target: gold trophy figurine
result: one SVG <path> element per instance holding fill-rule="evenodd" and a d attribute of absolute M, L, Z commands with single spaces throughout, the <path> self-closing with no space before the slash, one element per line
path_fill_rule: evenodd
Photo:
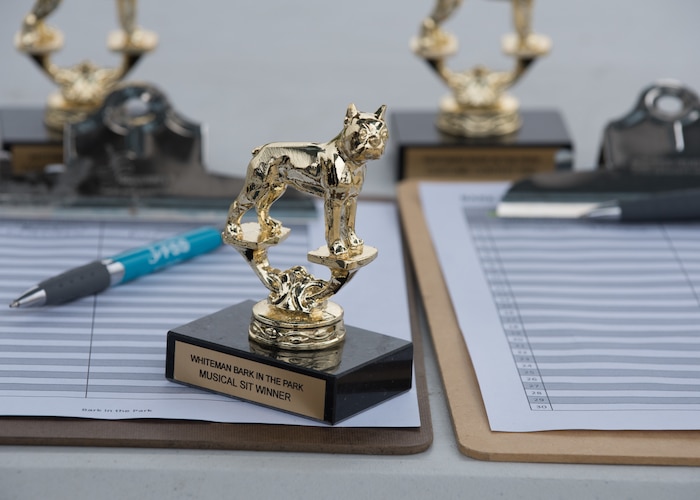
<path fill-rule="evenodd" d="M 448 68 L 446 60 L 457 51 L 457 40 L 453 35 L 444 31 L 441 26 L 461 4 L 463 0 L 438 0 L 433 10 L 422 23 L 419 35 L 410 42 L 414 53 L 425 60 L 452 91 L 452 95 L 446 96 L 441 102 L 436 125 L 442 131 L 456 136 L 478 137 L 497 136 L 511 133 L 519 129 L 521 125 L 517 100 L 504 92 L 516 83 L 534 61 L 549 52 L 551 43 L 548 37 L 530 32 L 533 0 L 511 0 L 515 33 L 503 37 L 502 46 L 504 53 L 516 59 L 514 70 L 503 72 L 493 71 L 480 64 L 469 70 L 456 72 Z"/>
<path fill-rule="evenodd" d="M 355 231 L 357 200 L 363 184 L 367 161 L 381 158 L 388 140 L 384 105 L 373 113 L 360 112 L 351 104 L 347 109 L 342 130 L 328 142 L 274 142 L 254 149 L 243 188 L 230 207 L 222 239 L 242 255 L 269 291 L 267 298 L 261 301 L 246 300 L 169 331 L 167 337 L 165 376 L 168 380 L 222 394 L 314 419 L 334 424 L 391 398 L 412 387 L 413 346 L 411 342 L 345 323 L 343 308 L 330 300 L 358 271 L 377 257 L 377 249 L 366 245 Z M 326 244 L 307 254 L 308 260 L 328 268 L 331 276 L 325 280 L 312 275 L 300 264 L 284 271 L 273 267 L 268 260 L 268 250 L 284 241 L 292 231 L 270 216 L 271 205 L 290 187 L 322 198 Z M 257 222 L 242 222 L 243 214 L 255 208 Z"/>
<path fill-rule="evenodd" d="M 248 167 L 245 185 L 229 210 L 223 240 L 243 255 L 270 293 L 267 299 L 257 303 L 253 308 L 253 318 L 249 331 L 249 338 L 259 344 L 277 349 L 290 350 L 319 350 L 338 345 L 345 336 L 342 307 L 327 300 L 340 290 L 360 268 L 370 263 L 377 255 L 377 249 L 364 244 L 355 231 L 356 202 L 363 184 L 367 160 L 377 159 L 383 154 L 388 138 L 388 131 L 384 118 L 386 106 L 382 106 L 374 113 L 359 113 L 353 104 L 348 107 L 342 131 L 327 143 L 271 143 L 255 149 Z M 289 229 L 270 217 L 270 207 L 291 186 L 302 192 L 322 197 L 324 201 L 326 245 L 307 254 L 310 261 L 328 267 L 332 276 L 326 281 L 316 278 L 299 265 L 284 271 L 272 267 L 268 261 L 267 249 L 280 243 L 289 235 Z M 241 223 L 242 216 L 255 206 L 258 222 Z"/>
<path fill-rule="evenodd" d="M 98 108 L 107 94 L 134 66 L 144 54 L 154 49 L 157 44 L 157 36 L 151 32 L 143 30 L 136 25 L 136 0 L 117 0 L 118 15 L 121 29 L 110 34 L 107 46 L 114 52 L 121 54 L 121 64 L 114 68 L 100 68 L 88 60 L 66 68 L 58 66 L 51 61 L 52 54 L 63 47 L 63 35 L 57 28 L 47 25 L 45 20 L 58 6 L 61 0 L 37 0 L 30 12 L 25 16 L 20 30 L 15 37 L 15 45 L 18 50 L 30 56 L 59 88 L 59 91 L 49 96 L 44 123 L 52 130 L 62 134 L 64 124 L 81 121 L 90 113 Z"/>

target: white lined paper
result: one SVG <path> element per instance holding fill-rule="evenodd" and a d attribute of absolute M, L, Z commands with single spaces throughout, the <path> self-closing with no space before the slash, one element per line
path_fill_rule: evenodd
<path fill-rule="evenodd" d="M 532 431 L 562 429 L 700 429 L 700 224 L 624 224 L 569 220 L 515 220 L 495 218 L 491 212 L 505 189 L 505 185 L 423 183 L 420 192 L 426 218 L 479 382 L 492 431 Z"/>
<path fill-rule="evenodd" d="M 164 418 L 302 425 L 326 425 L 303 418 L 172 383 L 164 378 L 165 342 L 167 330 L 247 299 L 262 299 L 268 293 L 242 258 L 231 247 L 223 246 L 218 250 L 127 284 L 115 287 L 97 296 L 56 307 L 20 309 L 0 308 L 0 415 L 89 417 L 109 419 L 130 418 Z M 0 304 L 6 304 L 34 283 L 73 267 L 196 227 L 192 223 L 0 220 Z M 337 300 L 343 305 L 347 324 L 410 340 L 411 336 L 406 296 L 384 301 L 385 311 L 371 311 L 367 308 L 379 302 L 387 291 L 377 284 L 393 283 L 399 291 L 405 289 L 401 248 L 394 206 L 384 203 L 366 203 L 358 208 L 358 225 L 366 242 L 380 248 L 380 257 L 371 265 L 372 271 L 360 272 Z M 420 423 L 415 385 L 414 389 L 336 425 L 350 427 L 418 427 Z M 306 263 L 306 252 L 316 248 L 323 242 L 323 222 L 314 219 L 310 224 L 293 226 L 289 239 L 270 252 L 270 262 L 277 267 L 284 268 Z M 326 269 L 314 270 L 322 278 Z"/>

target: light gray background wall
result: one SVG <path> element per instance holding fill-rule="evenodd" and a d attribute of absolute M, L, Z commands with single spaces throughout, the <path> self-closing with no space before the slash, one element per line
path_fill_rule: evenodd
<path fill-rule="evenodd" d="M 433 0 L 303 0 L 294 2 L 279 0 L 140 0 L 138 24 L 159 34 L 161 45 L 138 66 L 129 79 L 150 81 L 164 90 L 181 114 L 208 125 L 207 162 L 209 169 L 243 175 L 252 147 L 274 140 L 326 141 L 339 130 L 346 105 L 352 101 L 362 110 L 373 110 L 385 102 L 391 111 L 402 109 L 434 109 L 446 89 L 408 48 L 408 43 L 433 5 Z M 700 0 L 538 0 L 535 7 L 534 30 L 552 37 L 554 52 L 540 61 L 513 90 L 524 108 L 555 107 L 562 111 L 576 146 L 576 168 L 588 168 L 596 161 L 603 125 L 629 111 L 642 87 L 661 78 L 675 78 L 700 92 Z M 499 70 L 510 68 L 511 61 L 500 53 L 500 37 L 512 29 L 509 2 L 502 0 L 467 0 L 446 27 L 460 38 L 460 49 L 451 66 L 459 71 L 481 62 Z M 105 48 L 106 34 L 117 27 L 115 3 L 105 0 L 65 0 L 49 21 L 63 31 L 67 42 L 55 60 L 66 66 L 87 58 L 104 65 L 114 64 L 116 58 Z M 0 5 L 0 104 L 42 104 L 53 87 L 29 60 L 14 50 L 12 39 L 33 0 L 1 0 Z M 370 166 L 369 190 L 386 190 L 395 168 L 389 156 Z"/>

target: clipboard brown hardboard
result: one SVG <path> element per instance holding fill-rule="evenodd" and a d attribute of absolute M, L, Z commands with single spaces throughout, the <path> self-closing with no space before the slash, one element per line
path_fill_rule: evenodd
<path fill-rule="evenodd" d="M 414 369 L 421 426 L 416 428 L 395 428 L 387 427 L 365 428 L 297 426 L 258 424 L 236 424 L 181 420 L 136 419 L 132 420 L 105 420 L 74 418 L 23 417 L 0 417 L 0 445 L 85 446 L 212 449 L 391 455 L 415 454 L 424 451 L 431 445 L 433 436 L 420 332 L 417 322 L 413 276 L 407 262 L 408 295 L 414 355 Z"/>
<path fill-rule="evenodd" d="M 420 202 L 417 181 L 403 181 L 399 187 L 398 198 L 404 233 L 434 346 L 456 437 L 460 451 L 467 456 L 481 460 L 527 462 L 668 465 L 700 465 L 700 431 L 605 431 L 583 430 L 512 433 L 491 431 L 474 370 L 453 307 L 431 239 Z"/>

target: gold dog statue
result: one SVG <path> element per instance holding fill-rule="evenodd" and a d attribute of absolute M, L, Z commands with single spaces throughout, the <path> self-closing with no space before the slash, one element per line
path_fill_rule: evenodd
<path fill-rule="evenodd" d="M 243 215 L 252 208 L 256 208 L 262 234 L 269 237 L 279 235 L 281 224 L 269 216 L 270 206 L 291 186 L 302 192 L 323 197 L 326 226 L 326 239 L 330 252 L 335 255 L 362 252 L 362 241 L 355 233 L 356 202 L 364 181 L 367 160 L 378 159 L 383 153 L 388 137 L 388 130 L 384 121 L 386 106 L 382 106 L 374 113 L 359 113 L 352 103 L 347 110 L 343 128 L 339 134 L 326 143 L 270 143 L 253 150 L 253 157 L 248 166 L 245 185 L 238 197 L 230 206 L 224 237 L 225 242 L 232 243 L 241 238 L 240 220 Z"/>
<path fill-rule="evenodd" d="M 230 207 L 222 239 L 244 256 L 270 293 L 267 299 L 256 304 L 253 309 L 253 319 L 249 331 L 250 338 L 258 343 L 280 349 L 303 350 L 325 349 L 342 341 L 345 334 L 342 307 L 327 300 L 347 282 L 357 270 L 373 261 L 377 255 L 377 249 L 366 245 L 355 233 L 356 205 L 364 180 L 367 160 L 381 158 L 388 140 L 388 129 L 384 119 L 386 106 L 382 106 L 374 113 L 359 112 L 352 103 L 347 109 L 342 130 L 327 143 L 274 142 L 255 149 L 248 168 L 244 187 Z M 308 260 L 328 267 L 331 272 L 330 280 L 322 280 L 310 275 L 302 265 L 283 271 L 270 266 L 266 249 L 282 242 L 291 231 L 270 216 L 270 207 L 290 187 L 323 198 L 326 246 L 308 253 Z M 257 223 L 241 223 L 241 217 L 254 207 L 257 212 Z"/>

